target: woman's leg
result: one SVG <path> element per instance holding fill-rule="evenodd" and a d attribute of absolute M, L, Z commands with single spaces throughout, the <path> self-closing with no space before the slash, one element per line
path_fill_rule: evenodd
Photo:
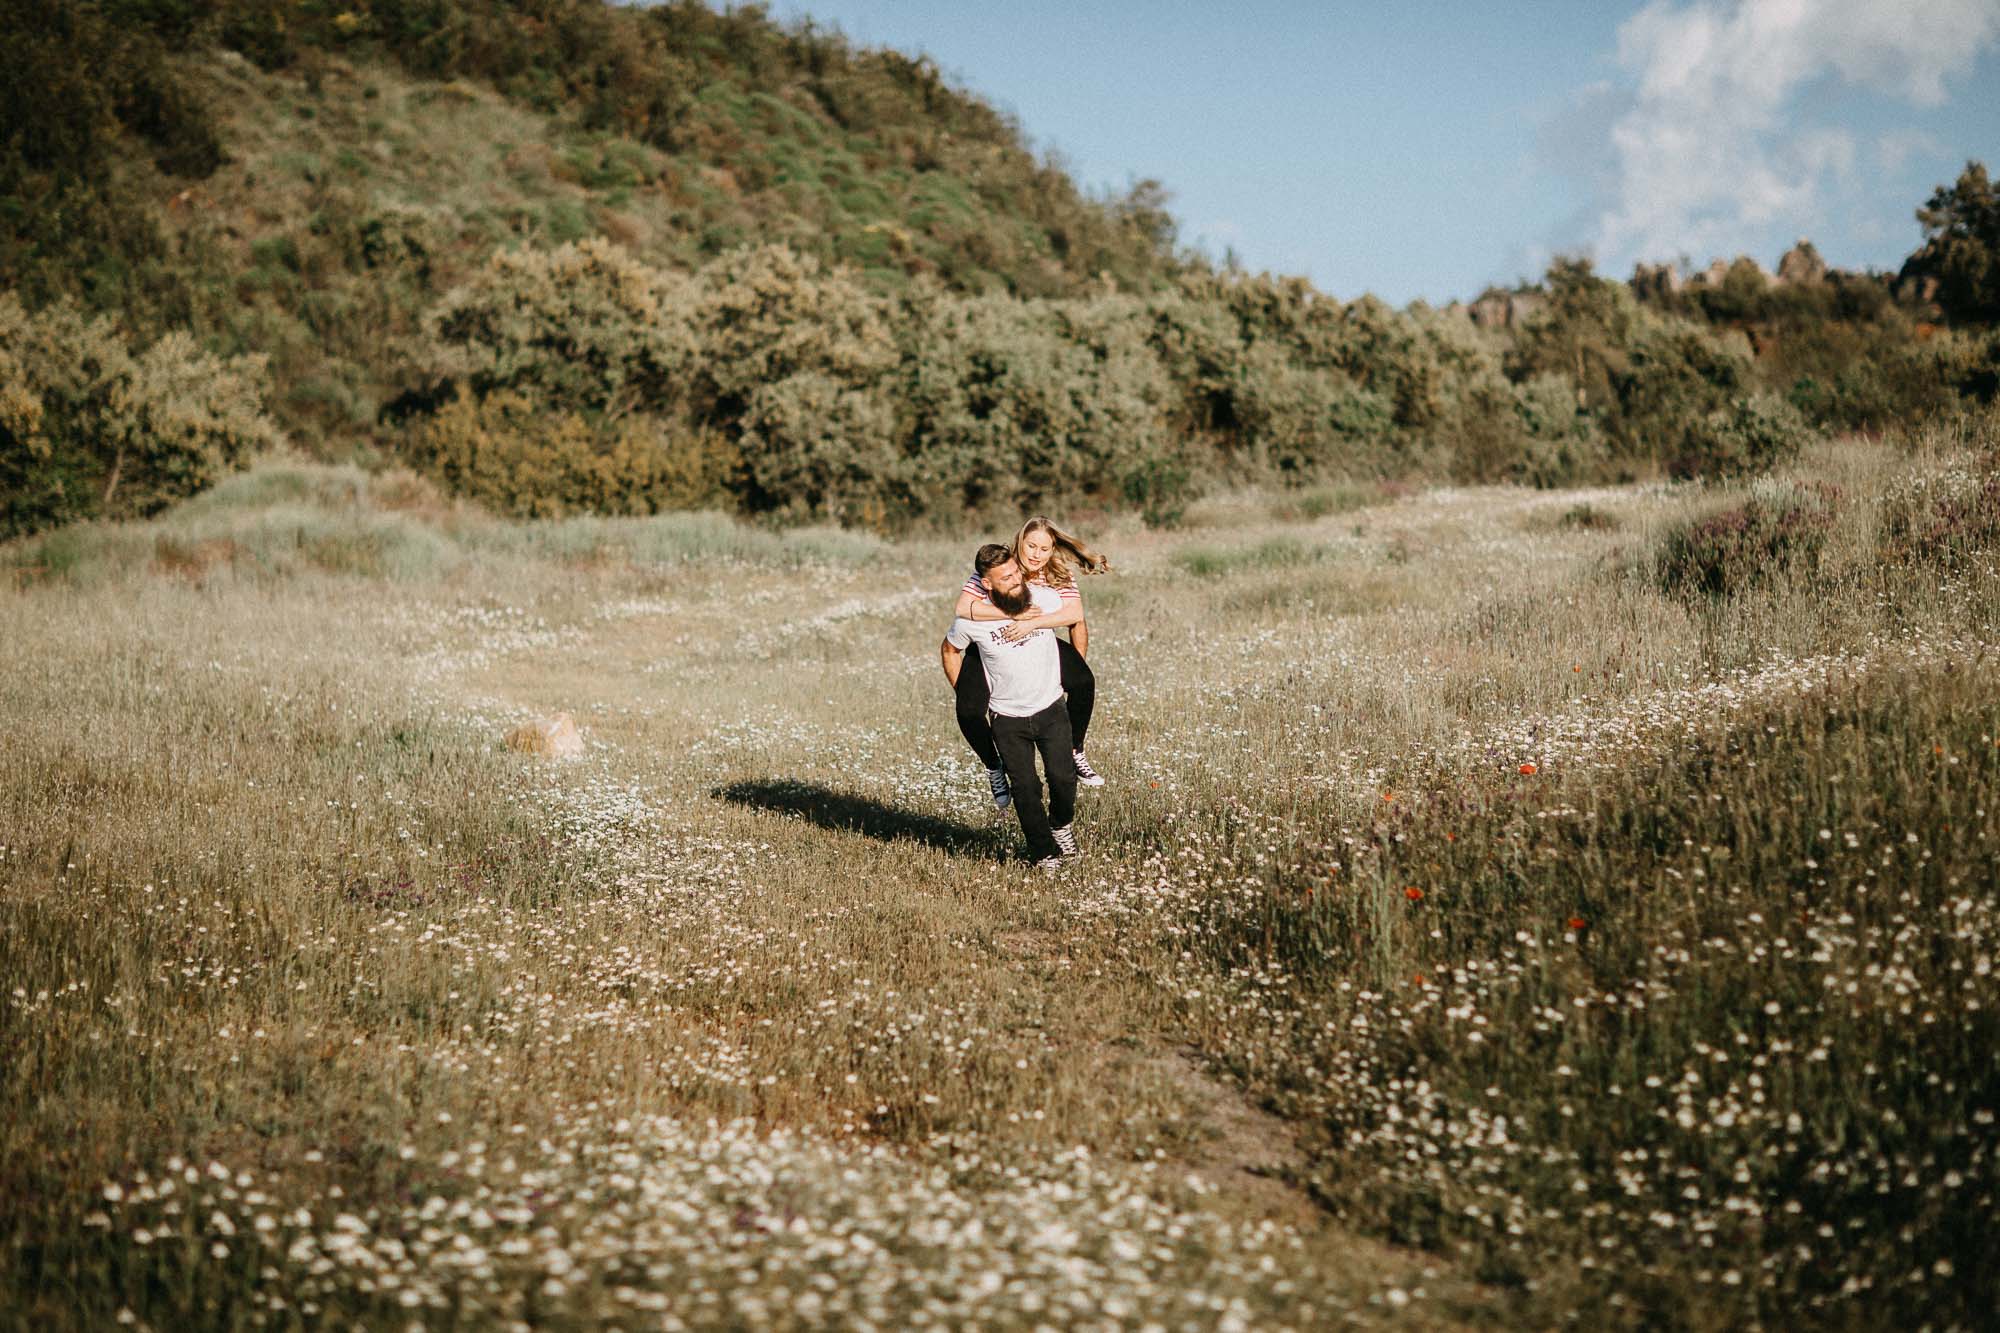
<path fill-rule="evenodd" d="M 957 720 L 964 738 L 989 771 L 1001 770 L 1002 764 L 987 714 L 990 688 L 979 652 L 971 648 L 964 655 L 955 690 Z"/>
<path fill-rule="evenodd" d="M 1080 653 L 1068 641 L 1058 639 L 1062 685 L 1067 695 L 1073 747 L 1078 751 L 1082 750 L 1094 707 L 1095 693 L 1094 673 Z"/>

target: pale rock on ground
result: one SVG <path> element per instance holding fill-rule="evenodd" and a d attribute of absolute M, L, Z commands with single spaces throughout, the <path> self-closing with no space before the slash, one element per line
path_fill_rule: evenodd
<path fill-rule="evenodd" d="M 571 759 L 581 757 L 584 751 L 582 739 L 571 714 L 562 711 L 551 718 L 523 725 L 508 733 L 505 743 L 510 750 L 554 758 Z"/>

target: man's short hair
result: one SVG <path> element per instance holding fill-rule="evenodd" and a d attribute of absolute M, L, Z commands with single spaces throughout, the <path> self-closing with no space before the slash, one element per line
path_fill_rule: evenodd
<path fill-rule="evenodd" d="M 1014 553 L 1008 546 L 996 543 L 988 543 L 979 548 L 975 556 L 975 571 L 982 577 L 990 570 L 1014 558 Z"/>

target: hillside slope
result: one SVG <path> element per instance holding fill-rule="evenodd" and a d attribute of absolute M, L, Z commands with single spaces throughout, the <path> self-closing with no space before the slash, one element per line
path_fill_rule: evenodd
<path fill-rule="evenodd" d="M 408 338 L 423 311 L 490 252 L 603 237 L 660 269 L 681 270 L 749 244 L 773 243 L 858 274 L 871 290 L 891 293 L 917 278 L 956 292 L 1052 296 L 1153 285 L 1174 270 L 1171 221 L 1152 182 L 1120 200 L 1095 199 L 1033 150 L 1013 120 L 946 82 L 926 60 L 855 48 L 831 31 L 778 25 L 754 7 L 720 15 L 695 2 L 628 11 L 591 0 L 356 7 L 219 2 L 62 4 L 8 0 L 10 41 L 0 56 L 6 127 L 0 149 L 0 284 L 30 304 L 72 298 L 142 336 L 187 327 L 215 350 L 269 355 L 276 419 L 309 451 L 338 456 L 369 445 L 381 403 L 407 387 Z"/>
<path fill-rule="evenodd" d="M 1793 454 L 1813 429 L 1879 429 L 1992 398 L 2000 344 L 1978 328 L 1937 329 L 1875 274 L 1773 284 L 1747 260 L 1717 284 L 1662 296 L 1559 260 L 1541 287 L 1445 311 L 1333 300 L 1302 280 L 1220 271 L 1177 250 L 1159 186 L 1142 181 L 1124 199 L 1094 199 L 1029 148 L 1018 126 L 917 60 L 745 9 L 719 14 L 693 2 L 630 10 L 590 0 L 433 0 L 346 8 L 265 0 L 3 0 L 13 37 L 0 57 L 0 400 L 23 406 L 0 421 L 0 535 L 96 516 L 139 516 L 240 466 L 272 425 L 321 459 L 411 462 L 477 499 L 518 514 L 712 507 L 894 530 L 981 513 L 1135 508 L 1170 523 L 1206 488 L 1248 481 L 1289 486 L 1389 476 L 1540 484 L 1758 470 Z M 270 421 L 214 430 L 227 384 L 265 383 Z M 151 369 L 149 386 L 75 368 L 123 338 L 110 363 Z"/>
<path fill-rule="evenodd" d="M 158 253 L 145 236 L 148 208 L 254 153 L 257 128 L 273 115 L 332 114 L 337 123 L 387 119 L 391 106 L 342 107 L 342 102 L 398 75 L 491 94 L 546 121 L 531 137 L 512 124 L 513 147 L 530 137 L 573 150 L 579 135 L 617 144 L 603 155 L 577 154 L 577 176 L 598 190 L 652 195 L 662 223 L 647 258 L 690 263 L 752 241 L 780 241 L 825 261 L 852 264 L 886 287 L 925 272 L 960 290 L 1049 295 L 1145 283 L 1172 262 L 1171 227 L 1157 184 L 1143 182 L 1122 200 L 1092 198 L 1054 162 L 1038 157 L 1013 119 L 946 81 L 929 60 L 851 46 L 837 31 L 773 22 L 755 5 L 720 14 L 693 0 L 639 9 L 582 0 L 505 4 L 492 0 L 344 6 L 252 0 L 102 0 L 81 4 L 9 0 L 5 152 L 0 154 L 0 193 L 16 202 L 0 223 L 0 285 L 50 291 L 81 288 L 130 301 L 146 284 L 116 270 Z M 249 62 L 273 77 L 263 87 L 219 86 L 209 72 L 216 56 Z M 570 236 L 594 229 L 589 214 L 569 214 L 555 225 Z M 68 229 L 53 227 L 50 212 L 67 210 Z"/>

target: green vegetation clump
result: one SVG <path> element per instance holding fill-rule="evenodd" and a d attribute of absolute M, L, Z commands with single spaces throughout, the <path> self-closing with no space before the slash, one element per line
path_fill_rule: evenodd
<path fill-rule="evenodd" d="M 550 413 L 516 392 L 504 391 L 480 400 L 461 394 L 416 431 L 408 454 L 412 463 L 442 481 L 453 493 L 469 496 L 501 513 L 522 517 L 555 517 L 582 512 L 615 515 L 647 515 L 668 508 L 697 508 L 716 497 L 721 474 L 732 465 L 731 455 L 720 450 L 704 451 L 705 440 L 664 437 L 650 418 L 635 418 L 603 428 L 574 413 Z"/>
<path fill-rule="evenodd" d="M 1149 528 L 1171 528 L 1180 526 L 1185 519 L 1188 505 L 1199 497 L 1199 485 L 1188 466 L 1172 457 L 1153 457 L 1140 462 L 1126 472 L 1122 479 L 1123 498 L 1138 512 Z"/>
<path fill-rule="evenodd" d="M 1548 302 L 1527 320 L 1508 356 L 1509 371 L 1518 381 L 1540 376 L 1570 388 L 1603 433 L 1603 452 L 1625 476 L 1666 471 L 1679 476 L 1727 476 L 1765 469 L 1795 453 L 1810 429 L 1789 405 L 1757 393 L 1750 349 L 1745 342 L 1683 318 L 1660 315 L 1642 305 L 1625 285 L 1598 278 L 1581 262 L 1559 261 L 1550 269 Z"/>
<path fill-rule="evenodd" d="M 732 252 L 686 275 L 651 268 L 600 239 L 546 251 L 525 249 L 494 256 L 427 316 L 429 386 L 403 400 L 418 422 L 458 391 L 479 399 L 504 391 L 596 423 L 599 457 L 610 452 L 609 424 L 646 417 L 663 438 L 721 442 L 733 465 L 713 472 L 723 498 L 746 512 L 894 530 L 957 515 L 1085 502 L 1138 509 L 1153 526 L 1173 526 L 1211 485 L 1247 481 L 1308 488 L 1342 476 L 1397 476 L 1435 466 L 1547 485 L 1603 471 L 1596 428 L 1551 376 L 1510 384 L 1494 351 L 1453 320 L 1395 312 L 1370 299 L 1343 306 L 1298 283 L 1239 275 L 1191 277 L 1152 294 L 1033 300 L 998 294 L 959 297 L 923 282 L 894 297 L 870 292 L 853 273 L 775 245 Z M 691 498 L 661 493 L 640 456 L 629 455 L 646 474 L 624 482 L 627 493 L 668 508 Z M 547 513 L 588 504 L 589 490 L 562 485 L 549 493 Z M 416 426 L 415 462 L 434 465 L 436 422 Z"/>
<path fill-rule="evenodd" d="M 0 294 L 0 538 L 81 517 L 144 517 L 209 486 L 277 442 L 277 432 L 262 412 L 263 357 L 215 357 L 184 332 L 172 332 L 135 351 L 105 316 L 90 320 L 70 304 L 52 305 L 31 316 L 11 293 Z"/>
<path fill-rule="evenodd" d="M 1190 502 L 1220 483 L 1307 489 L 1363 479 L 1426 476 L 1551 486 L 1655 475 L 1721 480 L 1762 475 L 1791 461 L 1819 430 L 1797 402 L 1768 389 L 1744 338 L 1644 305 L 1626 288 L 1564 261 L 1551 270 L 1552 299 L 1504 339 L 1437 312 L 1334 301 L 1293 280 L 1193 272 L 1152 293 L 1054 299 L 955 295 L 922 281 L 895 296 L 872 293 L 855 274 L 775 245 L 733 252 L 686 275 L 659 270 L 597 240 L 546 252 L 526 248 L 494 258 L 431 314 L 430 401 L 508 388 L 603 423 L 646 414 L 665 438 L 707 441 L 734 462 L 705 471 L 715 488 L 668 498 L 643 476 L 624 489 L 664 508 L 696 495 L 750 512 L 892 530 L 959 515 L 1080 503 L 1137 509 L 1155 527 L 1180 523 Z M 1959 339 L 1929 352 L 1939 394 L 1972 374 L 1946 370 L 1945 352 L 1965 366 L 1980 344 Z M 586 491 L 564 490 L 550 505 L 582 505 Z"/>
<path fill-rule="evenodd" d="M 1991 180 L 1983 162 L 1970 162 L 1952 186 L 1940 186 L 1916 215 L 1926 233 L 1926 240 L 1904 265 L 1904 277 L 1936 283 L 1936 300 L 1950 318 L 1966 323 L 2000 324 L 2000 186 Z"/>
<path fill-rule="evenodd" d="M 1725 405 L 1708 411 L 1686 424 L 1678 454 L 1670 461 L 1669 474 L 1683 478 L 1731 478 L 1761 474 L 1793 460 L 1813 434 L 1805 419 L 1790 403 L 1772 394 L 1759 393 L 1733 398 Z"/>

